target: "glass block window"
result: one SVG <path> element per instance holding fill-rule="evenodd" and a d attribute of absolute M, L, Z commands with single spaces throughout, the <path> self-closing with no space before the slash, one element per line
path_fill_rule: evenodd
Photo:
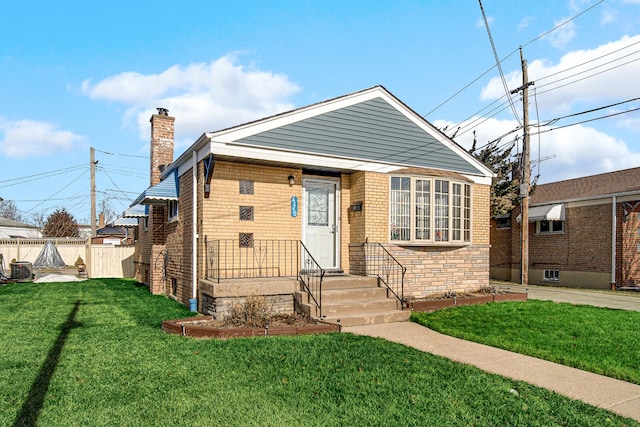
<path fill-rule="evenodd" d="M 252 180 L 240 180 L 239 183 L 239 193 L 242 194 L 250 194 L 250 195 L 254 194 L 254 181 Z"/>
<path fill-rule="evenodd" d="M 253 233 L 239 233 L 239 247 L 242 248 L 253 248 L 254 246 L 254 237 Z"/>
<path fill-rule="evenodd" d="M 308 212 L 308 225 L 313 226 L 327 226 L 329 221 L 329 189 L 323 188 L 314 188 L 308 190 L 309 203 Z"/>
<path fill-rule="evenodd" d="M 254 219 L 254 207 L 252 206 L 240 206 L 239 209 L 239 219 L 242 221 L 253 221 Z"/>

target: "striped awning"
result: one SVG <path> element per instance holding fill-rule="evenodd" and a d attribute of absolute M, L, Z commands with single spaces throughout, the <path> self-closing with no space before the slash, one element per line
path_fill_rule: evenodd
<path fill-rule="evenodd" d="M 122 214 L 122 218 L 126 218 L 135 219 L 144 217 L 148 216 L 148 206 L 147 206 L 141 204 L 137 204 L 125 210 Z"/>
<path fill-rule="evenodd" d="M 564 221 L 565 219 L 565 209 L 564 204 L 553 204 L 549 205 L 546 205 L 530 207 L 528 212 L 528 216 L 529 222 L 534 222 L 547 220 Z M 521 223 L 521 214 L 517 216 L 517 221 Z"/>
<path fill-rule="evenodd" d="M 178 179 L 177 170 L 176 170 L 159 183 L 146 189 L 143 193 L 138 196 L 130 206 L 133 206 L 137 204 L 148 205 L 163 204 L 169 201 L 178 201 Z"/>
<path fill-rule="evenodd" d="M 116 219 L 113 223 L 114 227 L 134 227 L 138 226 L 138 223 L 139 219 L 137 218 L 127 218 L 121 217 Z"/>

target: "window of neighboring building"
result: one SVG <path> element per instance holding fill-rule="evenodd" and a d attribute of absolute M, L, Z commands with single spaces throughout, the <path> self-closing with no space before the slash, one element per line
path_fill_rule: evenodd
<path fill-rule="evenodd" d="M 536 221 L 536 232 L 539 234 L 543 234 L 560 233 L 564 232 L 564 221 L 549 220 Z"/>
<path fill-rule="evenodd" d="M 507 229 L 511 228 L 511 219 L 509 218 L 496 218 L 497 225 L 496 226 L 497 229 Z"/>
<path fill-rule="evenodd" d="M 559 281 L 559 270 L 549 270 L 545 269 L 544 271 L 544 275 L 543 280 L 548 281 Z"/>
<path fill-rule="evenodd" d="M 638 243 L 637 246 L 637 252 L 640 252 L 640 243 Z"/>
<path fill-rule="evenodd" d="M 254 194 L 254 181 L 252 180 L 240 180 L 239 183 L 239 193 L 242 194 L 247 194 L 251 195 Z"/>
<path fill-rule="evenodd" d="M 390 184 L 390 241 L 396 241 L 418 243 L 441 242 L 471 242 L 471 184 L 446 179 L 399 176 L 392 176 Z"/>
<path fill-rule="evenodd" d="M 177 219 L 178 215 L 178 201 L 176 201 L 172 200 L 168 202 L 168 217 L 169 221 L 171 221 Z"/>
<path fill-rule="evenodd" d="M 143 220 L 143 229 L 146 231 L 148 228 L 149 221 L 148 216 L 145 216 Z"/>

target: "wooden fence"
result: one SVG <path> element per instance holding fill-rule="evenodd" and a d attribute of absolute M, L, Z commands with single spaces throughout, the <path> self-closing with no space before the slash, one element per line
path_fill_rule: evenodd
<path fill-rule="evenodd" d="M 9 269 L 9 264 L 12 260 L 29 262 L 34 263 L 43 248 L 46 241 L 52 241 L 63 259 L 67 266 L 75 267 L 76 262 L 80 257 L 86 263 L 89 277 L 94 278 L 108 277 L 121 278 L 133 278 L 135 273 L 133 260 L 134 256 L 134 245 L 93 245 L 84 239 L 0 239 L 0 250 L 5 262 L 5 267 Z"/>

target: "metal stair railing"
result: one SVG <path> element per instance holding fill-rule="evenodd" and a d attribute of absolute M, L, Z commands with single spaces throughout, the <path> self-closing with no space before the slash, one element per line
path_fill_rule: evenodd
<path fill-rule="evenodd" d="M 300 242 L 302 257 L 301 264 L 301 268 L 299 272 L 298 277 L 303 287 L 317 308 L 320 318 L 322 318 L 322 283 L 326 271 L 319 265 L 302 242 Z"/>
<path fill-rule="evenodd" d="M 404 298 L 404 277 L 407 269 L 381 244 L 377 242 L 367 242 L 363 244 L 365 248 L 366 275 L 376 276 L 386 287 L 389 292 L 391 292 L 400 303 L 403 310 L 406 308 L 406 302 Z"/>

